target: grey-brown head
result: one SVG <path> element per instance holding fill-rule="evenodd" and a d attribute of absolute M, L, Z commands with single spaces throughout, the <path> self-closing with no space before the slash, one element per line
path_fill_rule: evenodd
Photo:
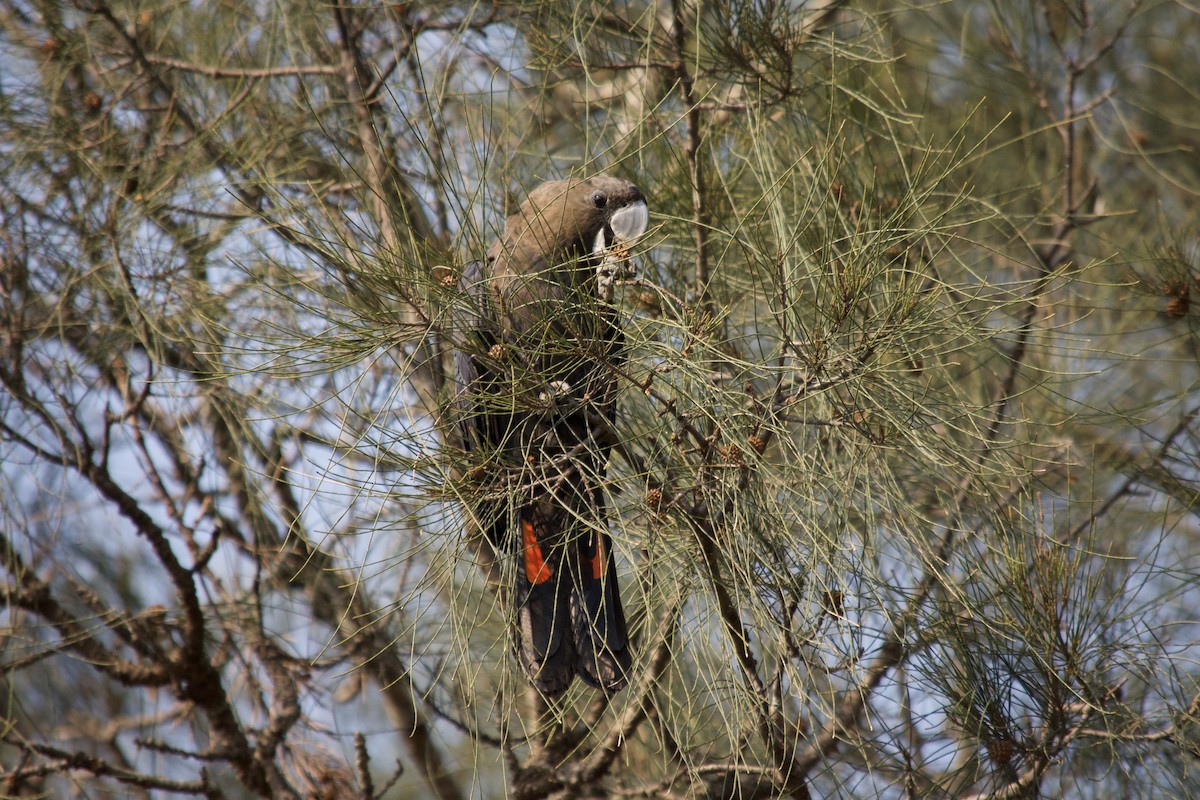
<path fill-rule="evenodd" d="M 591 178 L 548 182 L 533 190 L 517 212 L 506 221 L 503 235 L 491 248 L 488 255 L 490 271 L 498 291 L 505 293 L 515 278 L 535 276 L 561 284 L 563 276 L 551 276 L 549 272 L 565 265 L 570 266 L 572 276 L 586 276 L 589 267 L 596 269 L 597 293 L 604 300 L 611 299 L 611 282 L 627 270 L 627 248 L 645 232 L 648 222 L 648 210 L 645 199 L 635 184 L 623 179 L 602 175 Z"/>

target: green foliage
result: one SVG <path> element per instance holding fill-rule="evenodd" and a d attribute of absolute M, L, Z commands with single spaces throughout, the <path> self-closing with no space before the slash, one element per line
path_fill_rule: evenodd
<path fill-rule="evenodd" d="M 1196 160 L 1197 13 L 1185 4 L 1138 2 L 677 2 L 343 5 L 0 2 L 0 502 L 5 605 L 3 795 L 125 792 L 144 796 L 849 797 L 1192 796 L 1196 787 L 1198 482 Z M 607 502 L 637 654 L 629 688 L 608 699 L 580 685 L 554 704 L 531 695 L 511 658 L 505 588 L 516 565 L 461 535 L 469 498 L 515 502 L 528 478 L 460 447 L 451 350 L 465 345 L 462 265 L 481 256 L 519 200 L 540 181 L 603 171 L 634 179 L 651 202 L 651 230 L 636 249 L 642 276 L 617 292 L 626 340 Z"/>

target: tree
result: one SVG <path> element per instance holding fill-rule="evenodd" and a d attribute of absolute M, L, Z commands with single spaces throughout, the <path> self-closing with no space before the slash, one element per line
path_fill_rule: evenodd
<path fill-rule="evenodd" d="M 1191 293 L 1200 286 L 1196 226 L 1194 9 L 1172 2 L 772 2 L 557 4 L 189 4 L 4 0 L 0 5 L 0 528 L 5 600 L 3 794 L 271 797 L 853 797 L 1192 796 L 1200 693 L 1197 677 L 1197 351 Z M 461 267 L 484 252 L 513 202 L 542 180 L 607 171 L 636 180 L 652 206 L 640 280 L 619 292 L 627 343 L 607 493 L 635 652 L 629 688 L 609 698 L 578 685 L 554 703 L 529 692 L 509 652 L 507 608 L 494 594 L 512 565 L 462 536 L 462 498 L 517 491 L 455 446 L 447 352 L 461 343 Z"/>

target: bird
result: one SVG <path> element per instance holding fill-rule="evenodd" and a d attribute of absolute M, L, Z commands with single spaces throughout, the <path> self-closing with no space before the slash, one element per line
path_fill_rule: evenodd
<path fill-rule="evenodd" d="M 630 642 L 606 520 L 604 487 L 608 458 L 615 440 L 616 367 L 620 362 L 625 339 L 613 301 L 615 283 L 636 274 L 628 251 L 648 229 L 648 202 L 634 182 L 601 174 L 588 178 L 549 181 L 535 188 L 506 223 L 484 259 L 466 265 L 458 285 L 467 304 L 454 357 L 461 442 L 477 473 L 498 488 L 471 493 L 467 523 L 502 560 L 514 562 L 502 591 L 512 605 L 512 645 L 517 662 L 533 687 L 547 697 L 561 696 L 578 676 L 584 683 L 610 694 L 625 687 L 631 663 Z"/>

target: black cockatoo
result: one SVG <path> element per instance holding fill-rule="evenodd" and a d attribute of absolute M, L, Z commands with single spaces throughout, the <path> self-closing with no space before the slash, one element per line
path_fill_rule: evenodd
<path fill-rule="evenodd" d="M 629 274 L 628 247 L 647 230 L 649 208 L 637 186 L 623 179 L 599 175 L 590 179 L 557 181 L 540 185 L 506 222 L 502 236 L 490 248 L 485 262 L 468 265 L 461 282 L 473 308 L 455 357 L 464 448 L 472 452 L 473 474 L 485 477 L 480 497 L 467 501 L 470 524 L 486 537 L 499 556 L 516 559 L 515 585 L 505 591 L 514 605 L 514 650 L 533 686 L 550 697 L 565 691 L 575 676 L 610 693 L 624 686 L 630 663 L 629 641 L 605 519 L 603 482 L 613 438 L 616 371 L 624 339 L 611 303 L 614 281 Z"/>

